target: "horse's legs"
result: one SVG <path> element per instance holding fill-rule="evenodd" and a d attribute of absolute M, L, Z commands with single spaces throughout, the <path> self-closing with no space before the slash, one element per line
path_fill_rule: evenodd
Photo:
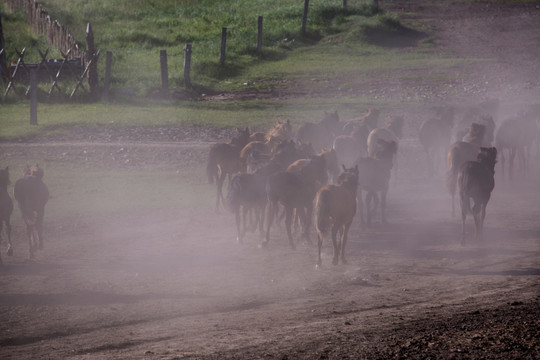
<path fill-rule="evenodd" d="M 309 245 L 313 245 L 312 244 L 310 236 L 310 231 L 312 223 L 313 213 L 313 202 L 311 201 L 306 205 L 305 210 L 304 233 L 304 237 Z"/>
<path fill-rule="evenodd" d="M 387 187 L 381 191 L 381 220 L 382 224 L 387 224 L 386 211 L 386 204 L 388 188 Z"/>
<path fill-rule="evenodd" d="M 331 233 L 332 240 L 333 246 L 333 262 L 332 260 L 333 265 L 337 265 L 340 254 L 340 250 L 341 246 L 340 247 L 341 240 L 338 244 L 337 235 L 339 228 L 339 227 L 336 223 L 332 226 Z"/>
<path fill-rule="evenodd" d="M 367 225 L 370 225 L 371 223 L 371 202 L 373 197 L 373 193 L 369 191 L 366 195 L 366 215 L 367 219 L 366 221 Z"/>
<path fill-rule="evenodd" d="M 29 257 L 31 260 L 34 256 L 34 252 L 35 248 L 34 243 L 34 227 L 28 224 L 26 224 L 26 228 L 29 246 Z"/>
<path fill-rule="evenodd" d="M 345 249 L 348 238 L 348 232 L 352 222 L 349 222 L 344 225 L 344 229 L 342 231 L 341 253 L 341 258 L 342 264 L 346 264 L 348 263 L 345 257 Z"/>
<path fill-rule="evenodd" d="M 461 196 L 460 198 L 461 208 L 462 229 L 461 236 L 461 245 L 465 245 L 466 235 L 465 226 L 467 213 L 469 208 L 470 208 L 470 201 L 468 197 Z"/>
<path fill-rule="evenodd" d="M 12 244 L 11 237 L 11 226 L 9 216 L 5 221 L 7 238 L 8 242 L 8 246 L 7 251 L 8 256 L 12 256 L 13 254 Z M 0 224 L 0 233 L 1 231 L 1 222 Z"/>
<path fill-rule="evenodd" d="M 359 189 L 357 195 L 357 209 L 359 214 L 360 222 L 362 229 L 365 229 L 366 226 L 364 218 L 364 206 L 362 196 L 362 191 L 363 190 Z"/>
<path fill-rule="evenodd" d="M 268 204 L 268 212 L 267 222 L 266 227 L 267 225 L 266 235 L 262 245 L 264 246 L 264 245 L 268 244 L 270 237 L 270 228 L 273 223 L 276 211 L 277 204 L 277 200 L 270 200 Z"/>
<path fill-rule="evenodd" d="M 285 217 L 286 215 L 285 221 L 286 229 L 289 242 L 292 249 L 295 250 L 295 247 L 292 235 L 292 231 L 291 230 L 292 224 L 293 212 L 294 208 L 290 205 L 285 205 Z"/>
<path fill-rule="evenodd" d="M 41 251 L 43 248 L 43 227 L 44 209 L 40 209 L 42 210 L 38 211 L 37 216 L 35 228 L 37 232 L 38 247 Z"/>
<path fill-rule="evenodd" d="M 216 209 L 216 211 L 218 211 L 220 202 L 221 200 L 222 206 L 224 203 L 224 198 L 222 189 L 226 177 L 226 173 L 222 172 L 221 172 L 216 182 L 217 190 Z"/>
<path fill-rule="evenodd" d="M 323 234 L 319 231 L 317 235 L 318 237 L 318 255 L 316 265 L 317 268 L 320 268 L 322 265 L 321 255 L 321 251 L 323 240 Z"/>
<path fill-rule="evenodd" d="M 237 241 L 238 243 L 242 243 L 242 238 L 243 238 L 241 230 L 241 226 L 240 222 L 241 222 L 240 212 L 240 208 L 238 207 L 237 206 L 234 210 L 235 216 L 235 220 L 237 232 Z"/>

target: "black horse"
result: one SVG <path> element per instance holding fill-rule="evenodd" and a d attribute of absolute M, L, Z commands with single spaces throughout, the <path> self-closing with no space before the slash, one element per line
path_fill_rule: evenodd
<path fill-rule="evenodd" d="M 35 250 L 43 248 L 43 223 L 45 206 L 49 198 L 48 188 L 42 180 L 44 175 L 43 171 L 37 164 L 25 169 L 24 176 L 16 181 L 14 188 L 14 196 L 20 208 L 23 219 L 25 223 L 29 242 L 29 257 L 33 259 Z"/>

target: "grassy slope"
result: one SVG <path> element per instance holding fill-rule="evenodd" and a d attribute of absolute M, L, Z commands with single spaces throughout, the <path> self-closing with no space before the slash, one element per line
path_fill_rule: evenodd
<path fill-rule="evenodd" d="M 284 86 L 281 81 L 292 82 L 315 78 L 319 80 L 309 86 L 324 87 L 328 79 L 342 91 L 356 86 L 351 79 L 360 78 L 366 81 L 392 75 L 402 69 L 452 68 L 459 62 L 450 56 L 438 53 L 428 33 L 430 29 L 421 24 L 403 24 L 392 14 L 376 13 L 362 1 L 349 1 L 349 10 L 343 11 L 340 0 L 311 2 L 307 36 L 299 35 L 302 2 L 290 0 L 266 1 L 122 1 L 42 0 L 52 16 L 67 24 L 77 39 L 84 39 L 85 22 L 92 22 L 96 35 L 96 42 L 102 51 L 110 50 L 114 53 L 113 88 L 118 94 L 126 92 L 139 103 L 135 106 L 123 102 L 72 105 L 40 104 L 38 110 L 39 127 L 28 126 L 29 112 L 26 101 L 2 104 L 0 138 L 11 139 L 38 132 L 59 131 L 53 125 L 76 123 L 117 126 L 194 124 L 228 126 L 260 125 L 286 119 L 304 121 L 320 117 L 321 111 L 346 107 L 351 114 L 356 114 L 373 105 L 382 106 L 376 99 L 348 95 L 337 98 L 321 97 L 224 102 L 220 103 L 149 100 L 146 95 L 159 87 L 159 49 L 166 48 L 169 54 L 169 77 L 172 90 L 182 91 L 182 48 L 186 42 L 192 42 L 194 47 L 192 80 L 203 89 L 218 91 L 245 90 Z M 221 26 L 230 26 L 228 42 L 228 66 L 218 67 L 219 37 Z M 253 14 L 265 15 L 264 55 L 254 54 L 256 18 Z M 21 23 L 16 14 L 10 14 L 6 22 L 7 34 L 22 34 L 12 26 Z M 16 37 L 9 35 L 7 41 L 26 41 L 28 36 Z M 35 38 L 34 45 L 40 48 L 41 38 Z"/>

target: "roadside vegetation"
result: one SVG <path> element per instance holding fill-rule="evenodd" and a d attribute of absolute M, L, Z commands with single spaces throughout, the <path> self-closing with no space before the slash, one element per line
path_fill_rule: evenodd
<path fill-rule="evenodd" d="M 461 61 L 435 51 L 435 44 L 424 24 L 405 23 L 392 13 L 377 10 L 369 0 L 349 1 L 345 10 L 341 0 L 311 1 L 306 34 L 301 33 L 303 2 L 294 0 L 260 1 L 245 0 L 230 2 L 214 0 L 192 1 L 164 1 L 120 0 L 116 1 L 42 0 L 42 4 L 53 18 L 66 25 L 83 48 L 87 22 L 93 25 L 96 46 L 102 51 L 99 74 L 104 74 L 104 55 L 107 50 L 113 52 L 112 85 L 113 101 L 106 104 L 52 104 L 39 102 L 39 127 L 27 126 L 28 108 L 24 102 L 10 96 L 2 106 L 2 139 L 12 139 L 38 132 L 59 131 L 55 125 L 76 124 L 107 125 L 111 126 L 192 124 L 214 126 L 255 126 L 272 124 L 277 120 L 293 119 L 299 122 L 319 118 L 321 112 L 345 106 L 353 116 L 385 100 L 356 96 L 354 78 L 369 80 L 391 76 L 400 70 L 440 68 L 451 69 Z M 192 101 L 194 95 L 249 91 L 279 90 L 306 80 L 315 91 L 331 85 L 344 93 L 337 99 L 319 95 L 304 98 L 264 99 L 241 101 L 204 102 Z M 26 62 L 39 61 L 38 49 L 45 50 L 47 46 L 43 37 L 31 34 L 21 13 L 8 14 L 0 2 L 9 59 L 15 59 L 14 49 L 27 48 Z M 162 48 L 168 51 L 169 88 L 174 95 L 171 99 L 162 100 L 160 94 L 159 52 Z M 184 46 L 191 42 L 193 49 L 191 81 L 194 89 L 185 89 L 183 83 Z M 228 28 L 227 59 L 224 66 L 218 65 L 222 26 Z M 257 16 L 264 16 L 263 49 L 261 54 L 256 52 Z M 47 99 L 46 89 L 41 88 L 40 99 Z M 425 76 L 441 76 L 431 72 Z M 60 55 L 51 50 L 52 57 Z"/>

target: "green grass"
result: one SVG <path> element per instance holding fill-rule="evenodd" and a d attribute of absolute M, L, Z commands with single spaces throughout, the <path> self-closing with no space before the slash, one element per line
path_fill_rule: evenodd
<path fill-rule="evenodd" d="M 374 11 L 369 0 L 349 1 L 348 9 L 343 9 L 341 0 L 311 1 L 307 35 L 300 34 L 303 2 L 295 0 L 257 1 L 249 0 L 229 1 L 207 0 L 202 1 L 82 0 L 42 0 L 52 18 L 65 23 L 82 46 L 87 22 L 92 22 L 98 49 L 113 52 L 112 89 L 114 96 L 111 103 L 84 103 L 80 97 L 68 104 L 46 96 L 51 84 L 41 84 L 39 93 L 38 126 L 29 126 L 29 104 L 11 92 L 0 107 L 0 139 L 9 140 L 37 134 L 54 134 L 63 130 L 60 126 L 78 125 L 104 126 L 165 125 L 238 126 L 267 127 L 278 120 L 290 120 L 296 123 L 318 119 L 322 111 L 339 109 L 341 117 L 356 116 L 371 106 L 398 106 L 378 99 L 346 95 L 358 85 L 358 79 L 367 82 L 395 78 L 396 73 L 414 73 L 401 78 L 405 81 L 416 75 L 418 81 L 449 78 L 456 67 L 464 65 L 464 60 L 437 51 L 434 39 L 429 36 L 429 28 L 421 23 L 402 22 L 395 14 Z M 152 95 L 160 89 L 159 50 L 164 48 L 168 51 L 169 83 L 172 91 L 180 93 L 187 91 L 183 86 L 183 49 L 187 41 L 193 44 L 192 79 L 198 91 L 210 93 L 286 87 L 298 81 L 308 82 L 315 90 L 331 86 L 345 92 L 342 96 L 218 102 L 203 102 L 183 100 L 161 100 Z M 30 33 L 21 13 L 10 14 L 2 11 L 8 58 L 13 58 L 15 50 L 27 46 L 27 62 L 39 60 L 37 49 L 46 50 L 44 39 Z M 219 66 L 219 45 L 222 25 L 229 28 L 226 67 Z M 257 15 L 264 15 L 264 48 L 262 54 L 255 54 Z M 65 92 L 69 92 L 74 84 L 60 83 Z M 99 73 L 104 74 L 102 56 Z M 17 90 L 21 92 L 26 89 L 20 85 Z M 6 6 L 0 2 L 0 11 Z"/>
<path fill-rule="evenodd" d="M 294 0 L 258 1 L 249 0 L 231 1 L 208 0 L 202 1 L 144 1 L 122 0 L 115 1 L 57 0 L 42 0 L 42 4 L 53 18 L 65 24 L 78 42 L 80 47 L 84 48 L 86 24 L 90 22 L 94 30 L 95 44 L 101 51 L 100 74 L 104 73 L 104 56 L 106 51 L 113 52 L 112 89 L 125 90 L 143 96 L 160 88 L 159 51 L 164 48 L 168 52 L 169 78 L 170 87 L 183 88 L 183 64 L 185 43 L 191 43 L 193 48 L 191 80 L 194 84 L 204 89 L 223 91 L 238 88 L 255 66 L 259 69 L 286 58 L 296 50 L 316 45 L 326 37 L 349 32 L 365 25 L 386 27 L 395 25 L 398 20 L 388 14 L 376 13 L 371 1 L 366 0 L 350 1 L 347 9 L 342 9 L 342 1 L 330 0 L 311 2 L 306 34 L 300 34 L 303 2 Z M 4 15 L 8 59 L 16 59 L 15 49 L 29 48 L 25 60 L 29 62 L 39 60 L 37 49 L 46 50 L 43 38 L 31 34 L 24 25 L 24 17 L 22 13 Z M 257 19 L 259 15 L 264 17 L 263 54 L 256 54 L 256 39 Z M 222 27 L 228 27 L 226 66 L 219 66 L 219 55 Z M 352 44 L 361 40 L 347 36 L 341 40 Z M 52 56 L 60 55 L 52 50 Z"/>

